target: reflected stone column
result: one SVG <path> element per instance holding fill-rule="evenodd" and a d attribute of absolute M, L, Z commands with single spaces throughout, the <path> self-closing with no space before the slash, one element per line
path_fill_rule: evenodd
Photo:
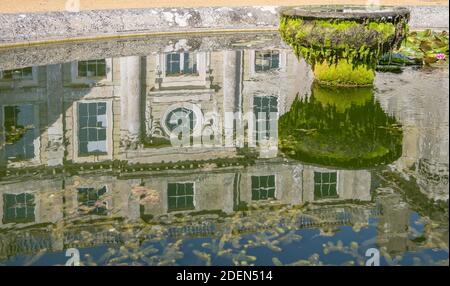
<path fill-rule="evenodd" d="M 390 194 L 392 195 L 381 196 L 377 198 L 377 202 L 383 211 L 379 218 L 377 226 L 377 244 L 381 247 L 386 247 L 386 251 L 390 254 L 404 252 L 411 249 L 411 243 L 408 237 L 409 221 L 411 214 L 411 212 L 406 204 L 402 203 L 402 198 L 397 194 Z"/>
<path fill-rule="evenodd" d="M 46 84 L 47 96 L 47 109 L 48 127 L 47 131 L 48 137 L 48 142 L 46 147 L 47 157 L 47 162 L 48 166 L 57 166 L 63 164 L 64 152 L 63 135 L 64 137 L 63 120 L 63 93 L 64 95 L 62 72 L 62 64 L 56 64 L 47 66 L 47 80 Z"/>
<path fill-rule="evenodd" d="M 128 110 L 128 88 L 127 65 L 127 57 L 121 57 L 120 60 L 120 89 L 119 87 L 120 101 L 120 145 L 121 147 L 125 147 L 127 145 L 128 129 L 128 122 L 127 118 Z"/>
<path fill-rule="evenodd" d="M 236 146 L 237 147 L 243 147 L 244 139 L 244 132 L 242 122 L 242 59 L 242 51 L 224 51 L 223 76 L 223 97 L 224 121 L 225 143 L 226 147 Z M 236 141 L 232 140 L 234 139 L 234 131 L 236 131 Z M 235 119 L 235 125 L 233 119 Z"/>
<path fill-rule="evenodd" d="M 5 136 L 5 132 L 0 132 L 0 167 L 6 167 L 7 163 L 7 161 L 5 149 L 5 144 L 6 144 L 5 140 L 6 140 Z M 4 126 L 4 119 L 3 121 L 4 116 L 3 112 L 4 108 L 2 107 L 0 107 L 0 126 Z M 2 207 L 1 202 L 1 197 L 0 200 L 0 207 Z"/>
<path fill-rule="evenodd" d="M 141 112 L 140 108 L 141 102 L 141 58 L 138 56 L 126 57 L 127 65 L 126 64 L 127 69 L 126 73 L 127 79 L 127 115 L 126 113 L 128 132 L 128 140 L 129 144 L 135 147 L 138 142 L 140 137 L 141 123 Z"/>

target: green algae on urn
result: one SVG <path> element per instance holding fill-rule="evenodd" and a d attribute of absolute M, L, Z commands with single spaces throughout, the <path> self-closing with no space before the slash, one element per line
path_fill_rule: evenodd
<path fill-rule="evenodd" d="M 363 65 L 355 66 L 345 60 L 340 60 L 335 64 L 330 65 L 328 62 L 317 63 L 314 67 L 315 80 L 320 84 L 324 85 L 339 86 L 368 86 L 372 85 L 375 75 L 374 70 Z"/>
<path fill-rule="evenodd" d="M 386 8 L 373 12 L 355 7 L 351 8 L 339 9 L 335 7 L 326 7 L 318 12 L 313 9 L 303 8 L 291 8 L 281 12 L 280 27 L 280 32 L 284 41 L 292 46 L 297 56 L 302 56 L 312 66 L 317 80 L 323 84 L 339 86 L 364 86 L 373 84 L 374 71 L 378 61 L 384 54 L 399 47 L 407 32 L 407 23 L 409 19 L 409 13 L 407 9 L 401 8 Z"/>
<path fill-rule="evenodd" d="M 402 130 L 394 117 L 386 115 L 379 103 L 375 101 L 372 88 L 364 87 L 353 88 L 333 87 L 325 87 L 314 83 L 311 98 L 300 99 L 296 98 L 289 112 L 281 116 L 279 120 L 279 150 L 287 156 L 302 162 L 334 167 L 341 167 L 351 169 L 355 169 L 379 166 L 391 163 L 400 157 L 402 152 Z"/>

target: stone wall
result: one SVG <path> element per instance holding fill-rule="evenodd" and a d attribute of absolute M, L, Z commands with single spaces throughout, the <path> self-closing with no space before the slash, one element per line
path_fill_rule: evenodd
<path fill-rule="evenodd" d="M 2 25 L 0 29 L 0 43 L 39 41 L 62 39 L 133 34 L 145 33 L 190 32 L 196 32 L 208 30 L 245 29 L 253 29 L 276 28 L 278 21 L 277 7 L 250 7 L 230 8 L 222 7 L 220 8 L 170 8 L 111 10 L 91 11 L 84 11 L 75 13 L 64 12 L 18 14 L 0 14 L 0 21 Z"/>
<path fill-rule="evenodd" d="M 61 40 L 119 36 L 142 34 L 176 33 L 236 30 L 277 30 L 279 21 L 278 11 L 282 7 L 276 6 L 262 6 L 258 7 L 213 7 L 191 8 L 162 8 L 86 11 L 74 13 L 68 12 L 35 13 L 19 14 L 0 14 L 0 45 L 21 44 L 32 42 L 41 42 Z M 441 28 L 448 29 L 448 6 L 411 6 L 411 23 L 413 27 L 422 28 Z"/>

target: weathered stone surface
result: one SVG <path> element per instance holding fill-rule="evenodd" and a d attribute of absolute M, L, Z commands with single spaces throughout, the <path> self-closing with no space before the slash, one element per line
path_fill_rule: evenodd
<path fill-rule="evenodd" d="M 0 14 L 0 43 L 38 41 L 69 38 L 86 37 L 140 33 L 188 32 L 217 29 L 251 29 L 269 27 L 276 28 L 278 23 L 277 7 L 246 7 L 234 8 L 216 7 L 214 8 L 166 8 L 87 11 L 74 13 L 66 12 L 17 14 Z"/>
<path fill-rule="evenodd" d="M 322 6 L 290 7 L 280 10 L 280 13 L 285 16 L 292 16 L 299 17 L 303 19 L 342 19 L 355 21 L 369 19 L 377 20 L 378 19 L 392 19 L 398 17 L 396 16 L 408 17 L 411 11 L 405 7 L 395 7 L 383 6 L 376 8 L 361 6 L 351 6 L 325 5 Z"/>
<path fill-rule="evenodd" d="M 448 6 L 444 7 L 428 6 L 422 6 L 420 7 L 407 7 L 411 10 L 410 19 L 410 26 L 416 29 L 423 29 L 427 28 L 434 29 L 440 29 L 449 30 L 449 11 Z"/>
<path fill-rule="evenodd" d="M 36 13 L 16 14 L 0 14 L 0 45 L 19 43 L 38 42 L 55 40 L 118 35 L 126 35 L 144 33 L 161 33 L 174 32 L 178 33 L 220 30 L 278 29 L 280 6 L 261 6 L 259 7 L 212 7 L 190 8 L 161 8 L 85 11 L 73 13 L 69 12 Z M 411 10 L 411 26 L 422 28 L 448 28 L 448 6 L 412 6 L 407 8 Z"/>

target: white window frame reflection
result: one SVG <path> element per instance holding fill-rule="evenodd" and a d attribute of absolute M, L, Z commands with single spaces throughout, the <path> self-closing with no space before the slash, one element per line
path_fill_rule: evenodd
<path fill-rule="evenodd" d="M 110 210 L 112 199 L 110 198 L 111 192 L 108 190 L 110 189 L 108 185 L 104 184 L 99 186 L 79 186 L 75 188 L 77 205 L 77 213 L 80 215 L 106 217 L 110 215 Z M 80 190 L 94 191 L 98 195 L 99 191 L 104 189 L 104 193 L 97 198 L 97 200 L 103 196 L 106 196 L 106 199 L 102 199 L 104 204 L 100 207 L 99 205 L 95 207 L 91 206 L 95 211 L 88 212 L 84 212 L 79 208 L 83 206 L 88 207 L 90 201 L 89 199 L 85 202 L 80 201 Z M 100 214 L 98 212 L 99 208 L 104 208 L 104 213 Z"/>
<path fill-rule="evenodd" d="M 266 49 L 262 50 L 250 50 L 249 55 L 250 76 L 260 76 L 275 71 L 286 71 L 287 63 L 287 55 L 286 50 L 276 49 Z M 259 52 L 267 52 L 269 51 L 277 51 L 279 54 L 279 64 L 278 68 L 273 68 L 268 70 L 262 71 L 256 71 L 256 53 Z"/>
<path fill-rule="evenodd" d="M 78 71 L 78 63 L 82 61 L 73 61 L 71 64 L 71 82 L 74 84 L 83 84 L 106 83 L 111 83 L 112 81 L 113 65 L 112 58 L 107 58 L 103 59 L 90 59 L 93 60 L 105 60 L 105 72 L 106 72 L 105 76 L 79 76 Z"/>
<path fill-rule="evenodd" d="M 251 197 L 251 201 L 256 202 L 275 200 L 277 199 L 277 174 L 273 173 L 271 174 L 251 174 L 250 177 L 250 189 L 251 191 L 250 195 Z M 265 178 L 268 182 L 270 177 L 273 177 L 273 186 L 264 186 L 266 187 L 261 186 L 261 178 Z M 265 198 L 261 198 L 261 192 L 263 192 L 266 191 L 267 193 L 267 197 Z M 253 185 L 253 179 L 258 180 L 258 185 L 257 187 Z M 258 192 L 258 198 L 254 198 L 254 192 Z M 269 196 L 269 192 L 273 189 L 273 196 Z"/>
<path fill-rule="evenodd" d="M 252 110 L 255 114 L 254 113 L 254 117 L 255 121 L 253 125 L 253 137 L 254 143 L 258 146 L 265 143 L 267 141 L 276 141 L 278 136 L 277 129 L 273 130 L 270 129 L 272 125 L 270 122 L 274 120 L 274 126 L 277 125 L 279 114 L 280 97 L 273 95 L 257 95 L 252 97 L 251 106 Z M 263 118 L 259 118 L 257 113 L 255 113 L 255 101 L 257 99 L 263 100 L 263 98 L 268 98 L 270 101 L 273 98 L 275 98 L 277 104 L 275 109 L 277 110 L 272 113 L 276 113 L 275 118 L 270 118 L 270 111 L 267 116 Z M 259 127 L 260 122 L 264 123 L 264 130 L 260 130 Z M 270 137 L 272 131 L 275 137 Z M 261 136 L 263 134 L 265 135 L 262 139 Z M 269 116 L 269 119 L 266 117 Z"/>
<path fill-rule="evenodd" d="M 41 164 L 40 153 L 40 132 L 39 111 L 39 107 L 36 105 L 28 103 L 20 103 L 14 104 L 2 105 L 0 109 L 1 130 L 0 135 L 0 140 L 1 144 L 0 149 L 0 164 L 5 166 L 17 168 L 22 167 L 33 166 Z M 6 144 L 5 115 L 5 108 L 9 106 L 23 106 L 28 104 L 33 110 L 33 130 L 34 134 L 33 145 L 34 156 L 30 158 L 22 160 L 8 160 L 6 153 Z"/>
<path fill-rule="evenodd" d="M 0 86 L 5 87 L 21 87 L 34 86 L 38 84 L 38 67 L 34 66 L 32 67 L 31 68 L 32 72 L 30 77 L 23 78 L 21 77 L 14 77 L 14 74 L 11 79 L 7 79 L 3 77 L 4 72 L 9 71 L 11 71 L 22 70 L 26 68 L 30 68 L 31 67 L 27 67 L 15 69 L 8 69 L 4 70 L 4 71 L 0 70 Z"/>
<path fill-rule="evenodd" d="M 334 200 L 338 200 L 340 199 L 342 194 L 341 195 L 339 186 L 340 182 L 340 172 L 339 170 L 320 168 L 313 168 L 312 171 L 312 201 L 321 201 Z M 336 175 L 336 183 L 335 181 L 336 187 L 336 196 L 327 196 L 321 197 L 316 199 L 315 194 L 316 183 L 315 180 L 315 173 L 320 173 L 322 177 L 323 173 L 335 173 Z M 320 184 L 321 189 L 324 185 L 328 185 L 331 183 L 321 181 Z"/>
<path fill-rule="evenodd" d="M 193 181 L 180 181 L 170 182 L 171 181 L 167 182 L 166 190 L 167 202 L 167 212 L 169 213 L 184 212 L 188 212 L 196 210 L 197 206 L 196 205 L 196 183 Z M 185 189 L 189 183 L 192 187 L 192 194 L 188 194 L 180 195 L 176 193 L 175 195 L 171 194 L 169 194 L 169 186 L 174 184 L 177 190 L 179 185 L 183 185 Z M 170 207 L 170 199 L 179 199 L 177 198 L 181 197 L 185 199 L 186 201 L 187 197 L 192 197 L 192 207 L 186 207 L 182 208 L 178 207 L 178 204 L 176 203 L 177 207 Z"/>
<path fill-rule="evenodd" d="M 197 53 L 182 52 L 184 53 L 169 53 L 165 54 L 166 59 L 165 74 L 166 77 L 177 76 L 198 76 L 198 68 L 197 68 L 199 60 L 198 59 Z M 174 66 L 178 65 L 178 73 L 174 72 L 172 68 L 172 63 L 174 63 L 177 62 Z M 186 68 L 186 59 L 192 62 L 192 67 L 187 67 Z M 178 55 L 178 61 L 173 60 L 172 58 L 174 55 Z M 171 62 L 169 66 L 167 66 L 167 62 Z M 185 72 L 187 68 L 189 72 Z"/>
<path fill-rule="evenodd" d="M 7 192 L 0 194 L 0 204 L 2 207 L 2 218 L 0 222 L 0 224 L 18 224 L 16 223 L 23 224 L 33 224 L 37 222 L 38 222 L 39 210 L 39 201 L 36 194 L 32 192 L 26 191 L 21 191 L 19 192 Z M 25 206 L 25 210 L 27 213 L 32 213 L 33 215 L 33 220 L 26 221 L 27 219 L 28 218 L 23 219 L 23 222 L 16 222 L 18 221 L 17 216 L 17 205 L 15 208 L 15 215 L 16 217 L 5 222 L 6 218 L 5 217 L 5 211 L 7 206 L 5 200 L 5 196 L 10 195 L 16 197 L 22 194 L 26 196 L 27 195 L 31 195 L 33 198 L 32 208 L 32 212 L 28 212 L 29 210 L 31 211 L 31 206 L 29 206 L 25 203 L 24 208 Z"/>
<path fill-rule="evenodd" d="M 167 87 L 173 87 L 196 86 L 208 86 L 207 75 L 207 71 L 210 61 L 210 53 L 204 52 L 168 52 L 156 55 L 157 81 L 156 86 L 158 89 L 159 83 L 162 88 Z M 196 59 L 196 66 L 197 72 L 194 74 L 184 74 L 180 73 L 179 75 L 167 75 L 167 67 L 166 58 L 168 54 L 173 54 L 176 53 L 180 53 L 180 70 L 184 64 L 184 54 L 188 53 L 191 55 L 195 55 Z"/>
<path fill-rule="evenodd" d="M 72 108 L 73 106 L 73 162 L 95 162 L 108 160 L 112 160 L 113 152 L 113 144 L 112 140 L 113 132 L 113 128 L 112 99 L 101 99 L 97 100 L 82 100 L 74 102 Z M 90 154 L 80 155 L 79 144 L 80 143 L 79 138 L 79 103 L 99 103 L 101 102 L 106 103 L 106 150 L 105 154 Z"/>

